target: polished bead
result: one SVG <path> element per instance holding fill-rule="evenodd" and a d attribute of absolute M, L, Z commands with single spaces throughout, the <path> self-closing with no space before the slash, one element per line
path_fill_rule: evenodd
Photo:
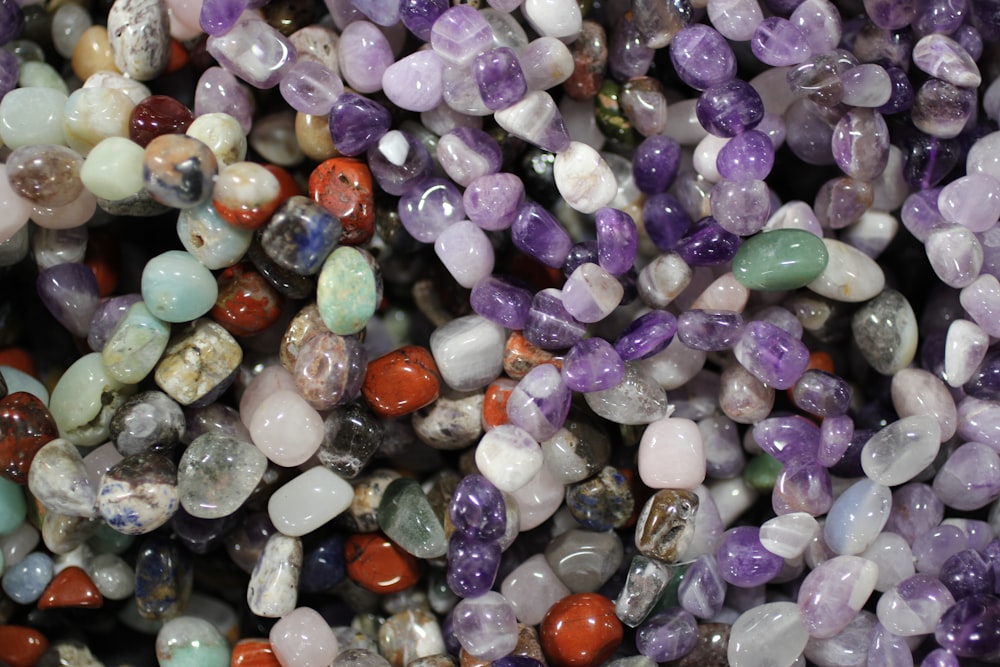
<path fill-rule="evenodd" d="M 541 623 L 540 640 L 550 663 L 557 667 L 581 667 L 603 663 L 612 655 L 622 641 L 622 625 L 615 616 L 613 603 L 603 596 L 593 593 L 578 593 L 564 598 L 552 606 Z"/>

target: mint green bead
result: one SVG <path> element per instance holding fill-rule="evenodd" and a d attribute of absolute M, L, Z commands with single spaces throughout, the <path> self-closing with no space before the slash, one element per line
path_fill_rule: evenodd
<path fill-rule="evenodd" d="M 86 188 L 97 197 L 113 201 L 123 200 L 136 194 L 143 190 L 143 164 L 146 153 L 142 147 L 126 138 L 120 137 L 108 137 L 100 142 L 90 150 L 80 171 L 80 178 Z"/>
<path fill-rule="evenodd" d="M 142 273 L 141 290 L 143 300 L 153 315 L 164 321 L 175 323 L 192 321 L 206 314 L 215 303 L 218 293 L 217 283 L 211 272 L 192 255 L 186 251 L 173 250 L 161 254 L 148 261 Z"/>
<path fill-rule="evenodd" d="M 344 336 L 357 333 L 363 329 L 374 314 L 382 297 L 382 282 L 378 266 L 370 254 L 361 249 L 349 246 L 341 246 L 332 252 L 325 261 L 319 275 L 317 290 L 317 305 L 323 322 L 333 333 Z"/>
<path fill-rule="evenodd" d="M 182 210 L 179 215 L 177 225 L 177 234 L 186 250 L 207 268 L 214 270 L 226 268 L 238 262 L 248 250 L 253 238 L 253 230 L 238 228 L 227 223 L 218 213 L 212 199 L 198 206 Z"/>
<path fill-rule="evenodd" d="M 743 476 L 744 480 L 750 488 L 763 493 L 771 492 L 778 476 L 783 468 L 783 464 L 766 453 L 762 453 L 751 458 L 744 469 Z"/>
<path fill-rule="evenodd" d="M 0 477 L 0 536 L 9 534 L 18 528 L 25 521 L 27 508 L 23 490 L 23 487 L 5 478 Z M 2 565 L 0 565 L 0 571 L 2 571 Z"/>
<path fill-rule="evenodd" d="M 32 144 L 48 144 L 65 145 L 65 137 L 63 128 L 64 110 L 67 99 L 67 94 L 49 88 L 34 87 L 13 89 L 0 100 L 0 137 L 5 145 L 12 149 Z"/>
<path fill-rule="evenodd" d="M 168 343 L 170 334 L 170 325 L 152 315 L 144 303 L 139 302 L 132 305 L 110 335 L 102 351 L 103 362 L 110 375 L 120 382 L 127 384 L 137 384 L 151 372 L 162 355 Z"/>
<path fill-rule="evenodd" d="M 49 407 L 59 429 L 60 436 L 80 446 L 95 446 L 108 440 L 111 417 L 117 410 L 136 390 L 135 386 L 121 383 L 110 375 L 103 362 L 102 354 L 95 352 L 83 356 L 66 370 L 52 391 Z"/>
<path fill-rule="evenodd" d="M 18 79 L 20 88 L 36 87 L 47 88 L 58 91 L 68 96 L 69 92 L 68 86 L 62 76 L 50 65 L 44 62 L 26 61 L 19 64 Z"/>
<path fill-rule="evenodd" d="M 216 628 L 206 620 L 191 616 L 181 616 L 165 623 L 158 633 L 156 641 L 156 657 L 160 667 L 230 667 L 230 651 L 226 640 Z"/>
<path fill-rule="evenodd" d="M 795 289 L 806 285 L 816 279 L 826 268 L 829 256 L 822 239 L 807 231 L 796 229 L 778 229 L 773 231 L 760 233 L 743 241 L 732 262 L 733 274 L 739 282 L 748 288 L 761 291 L 778 291 Z"/>

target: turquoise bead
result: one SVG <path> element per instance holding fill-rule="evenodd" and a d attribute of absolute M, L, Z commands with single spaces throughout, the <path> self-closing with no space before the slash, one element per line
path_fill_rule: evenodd
<path fill-rule="evenodd" d="M 253 230 L 238 228 L 227 223 L 218 213 L 213 202 L 210 200 L 204 204 L 180 211 L 177 224 L 177 234 L 186 250 L 207 268 L 214 270 L 226 268 L 240 261 L 250 246 L 253 236 Z"/>
<path fill-rule="evenodd" d="M 49 403 L 50 397 L 49 393 L 43 384 L 31 376 L 17 369 L 7 366 L 0 366 L 0 371 L 8 387 L 8 394 L 19 392 L 24 392 L 32 394 L 38 398 L 47 406 Z"/>
<path fill-rule="evenodd" d="M 21 486 L 0 476 L 0 535 L 6 535 L 17 529 L 24 522 L 26 515 L 26 503 L 23 491 Z"/>
<path fill-rule="evenodd" d="M 174 323 L 191 321 L 207 313 L 215 303 L 218 292 L 216 281 L 211 272 L 192 255 L 186 251 L 173 250 L 160 254 L 148 261 L 142 273 L 141 288 L 143 300 L 153 315 L 164 321 Z"/>
<path fill-rule="evenodd" d="M 317 305 L 323 322 L 333 333 L 343 336 L 359 333 L 372 317 L 382 298 L 382 281 L 378 266 L 373 257 L 364 250 L 349 246 L 341 246 L 332 252 L 325 261 L 320 273 L 317 288 Z"/>
<path fill-rule="evenodd" d="M 170 334 L 169 325 L 153 316 L 144 303 L 140 302 L 131 306 L 115 328 L 102 351 L 103 362 L 110 375 L 120 382 L 127 384 L 137 384 L 151 372 L 162 355 L 167 345 Z"/>
<path fill-rule="evenodd" d="M 156 644 L 156 657 L 160 667 L 228 667 L 230 663 L 230 653 L 227 641 L 213 625 L 204 619 L 191 616 L 181 616 L 165 623 L 157 635 Z"/>
<path fill-rule="evenodd" d="M 817 278 L 827 266 L 829 254 L 821 238 L 807 231 L 796 229 L 777 229 L 750 237 L 743 242 L 732 261 L 733 274 L 740 283 L 752 290 L 773 291 L 790 290 L 805 286 Z"/>

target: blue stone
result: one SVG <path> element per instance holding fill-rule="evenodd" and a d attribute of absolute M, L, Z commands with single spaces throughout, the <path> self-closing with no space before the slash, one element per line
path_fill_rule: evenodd
<path fill-rule="evenodd" d="M 329 591 L 346 577 L 346 565 L 344 555 L 344 540 L 341 535 L 333 534 L 323 540 L 310 550 L 305 553 L 299 579 L 299 585 L 301 593 L 319 593 Z"/>
<path fill-rule="evenodd" d="M 263 250 L 277 265 L 300 275 L 311 275 L 320 271 L 324 262 L 339 241 L 342 230 L 341 222 L 322 206 L 303 196 L 293 196 L 279 207 L 262 230 L 260 239 Z"/>
<path fill-rule="evenodd" d="M 136 560 L 135 571 L 135 600 L 139 615 L 144 618 L 160 620 L 172 618 L 180 613 L 186 604 L 191 592 L 193 582 L 192 565 L 190 555 L 176 542 L 167 538 L 157 536 L 146 539 L 141 546 Z"/>
<path fill-rule="evenodd" d="M 40 552 L 35 552 L 30 554 L 18 564 L 12 566 L 4 575 L 0 583 L 5 594 L 18 604 L 31 604 L 38 600 L 53 577 L 53 561 L 47 554 Z"/>

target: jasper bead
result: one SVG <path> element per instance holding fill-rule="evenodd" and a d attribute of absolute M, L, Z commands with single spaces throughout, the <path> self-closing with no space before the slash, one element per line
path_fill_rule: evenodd
<path fill-rule="evenodd" d="M 248 263 L 239 263 L 225 269 L 217 278 L 218 296 L 214 305 L 209 312 L 210 317 L 236 336 L 251 336 L 262 332 L 278 320 L 284 301 L 279 293 Z"/>
<path fill-rule="evenodd" d="M 405 590 L 415 585 L 419 579 L 420 569 L 418 560 L 379 533 L 353 534 L 345 541 L 345 557 L 348 576 L 365 589 L 378 594 L 387 594 Z"/>
<path fill-rule="evenodd" d="M 0 473 L 5 478 L 18 484 L 27 484 L 30 465 L 36 453 L 47 443 L 58 437 L 59 433 L 56 423 L 48 409 L 40 399 L 28 392 L 14 392 L 0 399 Z"/>
<path fill-rule="evenodd" d="M 374 194 L 371 172 L 365 163 L 358 160 L 343 158 L 333 158 L 322 163 L 314 169 L 309 178 L 309 196 L 317 203 L 337 218 L 341 227 L 339 243 L 347 245 L 362 245 L 370 241 L 374 233 Z"/>
<path fill-rule="evenodd" d="M 381 417 L 393 418 L 414 412 L 436 400 L 439 394 L 441 381 L 439 372 L 432 356 L 425 348 L 417 346 L 406 346 L 371 361 L 368 366 L 362 392 L 373 411 Z"/>
<path fill-rule="evenodd" d="M 595 667 L 611 657 L 621 643 L 623 634 L 621 623 L 615 615 L 614 604 L 605 597 L 595 593 L 577 593 L 564 598 L 552 606 L 542 621 L 539 635 L 545 655 L 554 667 Z"/>

